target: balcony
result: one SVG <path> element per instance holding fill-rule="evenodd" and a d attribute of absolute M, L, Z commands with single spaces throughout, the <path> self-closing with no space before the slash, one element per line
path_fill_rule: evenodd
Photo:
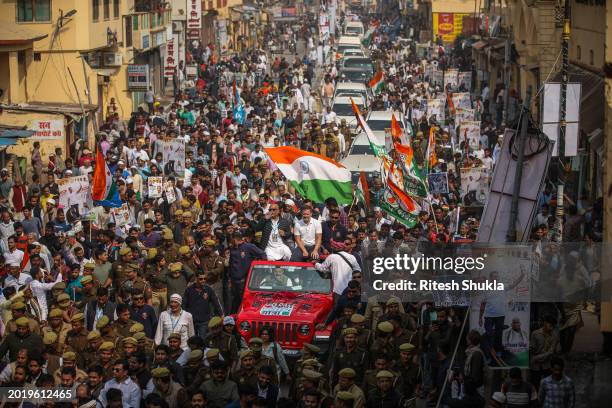
<path fill-rule="evenodd" d="M 167 32 L 172 23 L 172 12 L 170 8 L 152 12 L 136 12 L 126 17 L 126 33 L 128 38 L 127 45 L 141 51 L 145 51 L 159 46 L 167 42 Z"/>

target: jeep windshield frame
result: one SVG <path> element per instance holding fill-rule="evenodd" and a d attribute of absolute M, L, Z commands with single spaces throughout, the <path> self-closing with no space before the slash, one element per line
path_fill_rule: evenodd
<path fill-rule="evenodd" d="M 293 265 L 257 264 L 252 267 L 247 286 L 249 291 L 254 292 L 274 293 L 277 292 L 288 292 L 294 294 L 321 294 L 323 295 L 332 293 L 332 284 L 331 277 L 323 273 L 316 270 L 314 266 Z M 283 272 L 278 279 L 275 275 L 275 269 L 281 269 Z"/>

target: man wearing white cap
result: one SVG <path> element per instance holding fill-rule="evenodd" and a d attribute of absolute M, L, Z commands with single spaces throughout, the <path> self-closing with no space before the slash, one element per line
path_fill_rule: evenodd
<path fill-rule="evenodd" d="M 169 336 L 174 333 L 180 334 L 181 338 L 181 348 L 186 348 L 188 338 L 194 336 L 195 332 L 192 314 L 182 309 L 182 298 L 179 294 L 175 294 L 171 295 L 168 310 L 164 311 L 160 314 L 159 320 L 155 337 L 155 345 L 163 344 L 167 345 Z"/>

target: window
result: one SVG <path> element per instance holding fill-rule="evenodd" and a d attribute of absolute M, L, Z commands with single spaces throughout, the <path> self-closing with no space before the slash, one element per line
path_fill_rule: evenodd
<path fill-rule="evenodd" d="M 100 14 L 99 11 L 100 0 L 92 0 L 92 11 L 93 21 L 98 21 L 99 19 Z"/>
<path fill-rule="evenodd" d="M 125 20 L 125 39 L 126 43 L 125 46 L 127 47 L 131 47 L 132 45 L 132 19 L 129 15 Z"/>
<path fill-rule="evenodd" d="M 590 60 L 589 64 L 592 65 L 594 65 L 594 51 L 592 50 L 590 50 L 589 60 Z"/>
<path fill-rule="evenodd" d="M 115 19 L 119 18 L 120 16 L 120 0 L 113 0 L 113 15 Z"/>
<path fill-rule="evenodd" d="M 581 47 L 579 44 L 577 47 L 577 60 L 580 61 L 581 59 Z"/>
<path fill-rule="evenodd" d="M 107 20 L 110 18 L 110 0 L 103 0 L 104 2 L 104 19 Z"/>
<path fill-rule="evenodd" d="M 41 53 L 39 52 L 34 52 L 33 55 L 33 60 L 39 62 L 41 61 Z"/>
<path fill-rule="evenodd" d="M 51 0 L 17 0 L 17 22 L 49 22 L 51 19 Z"/>

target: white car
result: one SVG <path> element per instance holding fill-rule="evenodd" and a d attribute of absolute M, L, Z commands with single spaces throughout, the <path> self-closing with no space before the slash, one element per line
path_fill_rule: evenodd
<path fill-rule="evenodd" d="M 366 105 L 368 105 L 371 98 L 371 92 L 369 88 L 364 83 L 354 82 L 338 82 L 335 89 L 334 94 L 334 100 L 339 97 L 343 97 L 364 98 Z"/>
<path fill-rule="evenodd" d="M 366 122 L 375 135 L 383 137 L 385 136 L 385 129 L 390 129 L 391 127 L 392 115 L 394 114 L 402 129 L 407 129 L 405 121 L 404 116 L 401 112 L 396 111 L 396 112 L 388 110 L 389 111 L 371 111 L 367 117 Z M 407 135 L 409 138 L 413 135 Z"/>
<path fill-rule="evenodd" d="M 363 171 L 366 173 L 380 173 L 380 160 L 375 156 L 365 132 L 360 132 L 355 138 L 352 143 L 347 154 L 340 162 L 345 167 L 354 174 Z"/>
<path fill-rule="evenodd" d="M 350 49 L 363 50 L 361 42 L 358 37 L 343 36 L 339 38 L 338 43 L 336 50 L 336 60 L 341 59 L 345 51 Z"/>
<path fill-rule="evenodd" d="M 347 124 L 352 127 L 356 126 L 357 124 L 350 97 L 340 96 L 335 98 L 332 106 L 332 111 L 336 113 L 337 118 L 336 121 L 338 124 L 341 123 L 342 119 L 345 119 Z M 365 100 L 363 97 L 359 98 L 359 97 L 352 99 L 358 107 L 362 110 L 365 105 Z"/>

